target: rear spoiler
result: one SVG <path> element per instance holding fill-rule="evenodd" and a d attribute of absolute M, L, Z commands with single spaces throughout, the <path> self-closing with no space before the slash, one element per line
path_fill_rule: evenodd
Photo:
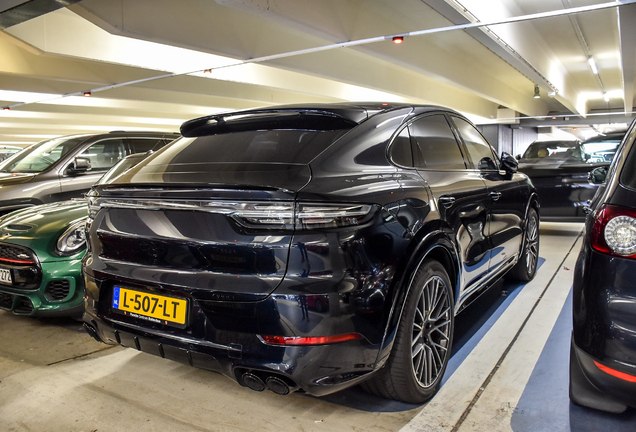
<path fill-rule="evenodd" d="M 258 110 L 212 115 L 191 120 L 184 123 L 179 130 L 184 137 L 191 137 L 267 129 L 293 129 L 327 131 L 351 129 L 359 123 L 335 112 L 316 110 L 278 110 Z"/>

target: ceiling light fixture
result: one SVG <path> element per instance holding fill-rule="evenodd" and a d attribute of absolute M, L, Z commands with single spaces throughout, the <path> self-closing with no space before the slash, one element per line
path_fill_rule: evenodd
<path fill-rule="evenodd" d="M 86 91 L 82 94 L 86 97 L 91 97 L 91 95 L 92 95 L 90 91 Z"/>
<path fill-rule="evenodd" d="M 210 74 L 212 73 L 212 70 L 210 69 L 205 69 L 203 72 L 203 73 Z"/>
<path fill-rule="evenodd" d="M 404 37 L 400 36 L 396 36 L 392 38 L 392 40 L 395 44 L 399 44 L 403 43 L 404 39 Z"/>
<path fill-rule="evenodd" d="M 598 74 L 599 72 L 595 61 L 592 55 L 588 56 L 588 62 L 594 74 Z"/>
<path fill-rule="evenodd" d="M 608 94 L 606 93 L 608 92 L 603 92 L 603 97 L 605 101 L 605 102 L 609 102 L 610 98 Z"/>
<path fill-rule="evenodd" d="M 3 110 L 7 111 L 10 110 L 10 107 L 6 106 L 2 108 L 4 109 Z"/>
<path fill-rule="evenodd" d="M 539 86 L 535 84 L 534 89 L 534 93 L 533 98 L 537 99 L 541 97 L 540 94 L 540 90 Z"/>

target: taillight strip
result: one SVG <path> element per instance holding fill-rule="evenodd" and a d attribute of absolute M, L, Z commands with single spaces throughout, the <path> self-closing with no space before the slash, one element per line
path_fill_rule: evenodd
<path fill-rule="evenodd" d="M 362 335 L 358 333 L 350 333 L 346 334 L 328 336 L 302 337 L 269 336 L 257 336 L 265 343 L 274 345 L 293 346 L 322 345 L 330 344 L 362 339 Z"/>

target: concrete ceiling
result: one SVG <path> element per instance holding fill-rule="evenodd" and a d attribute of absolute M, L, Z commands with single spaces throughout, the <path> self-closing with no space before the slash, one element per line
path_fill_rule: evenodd
<path fill-rule="evenodd" d="M 542 124 L 563 124 L 565 118 L 577 119 L 577 125 L 630 120 L 633 107 L 636 69 L 636 5 L 633 0 L 610 2 L 598 0 L 175 0 L 30 0 L 0 0 L 0 107 L 10 108 L 0 111 L 0 145 L 26 145 L 47 137 L 105 130 L 177 130 L 182 121 L 214 112 L 275 104 L 372 100 L 439 104 L 462 111 L 479 123 L 511 115 L 540 116 Z M 595 75 L 587 59 L 593 56 L 600 72 Z M 404 42 L 398 46 L 391 41 L 394 35 L 404 35 Z M 540 87 L 541 99 L 533 98 L 535 84 Z M 615 113 L 610 117 L 592 115 L 606 112 Z"/>

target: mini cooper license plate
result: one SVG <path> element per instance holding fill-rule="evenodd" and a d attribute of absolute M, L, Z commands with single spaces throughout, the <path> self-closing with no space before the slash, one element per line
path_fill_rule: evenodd
<path fill-rule="evenodd" d="M 6 269 L 0 269 L 0 282 L 4 282 L 7 283 L 12 284 L 12 280 L 11 271 Z"/>
<path fill-rule="evenodd" d="M 138 290 L 115 286 L 113 289 L 113 296 L 112 307 L 115 312 L 157 323 L 181 328 L 185 328 L 187 324 L 188 308 L 188 300 L 179 298 L 155 294 Z"/>

